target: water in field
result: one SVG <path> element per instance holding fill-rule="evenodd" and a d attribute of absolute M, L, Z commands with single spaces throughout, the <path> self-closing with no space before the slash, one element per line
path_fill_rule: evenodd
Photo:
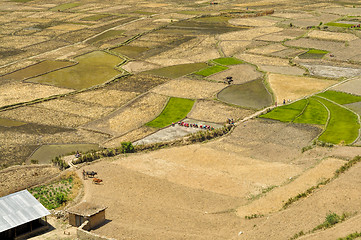
<path fill-rule="evenodd" d="M 44 145 L 39 148 L 30 156 L 29 160 L 37 160 L 41 164 L 49 164 L 53 158 L 63 155 L 68 155 L 73 152 L 79 151 L 80 152 L 84 152 L 92 150 L 98 150 L 100 149 L 98 145 L 96 144 L 64 144 L 60 145 Z"/>
<path fill-rule="evenodd" d="M 51 85 L 59 87 L 69 88 L 78 90 L 88 88 L 97 85 L 101 84 L 107 81 L 122 73 L 115 69 L 116 65 L 120 64 L 124 60 L 120 58 L 102 51 L 96 51 L 80 56 L 74 59 L 79 63 L 73 66 L 55 71 L 41 76 L 29 79 L 28 81 Z"/>
<path fill-rule="evenodd" d="M 244 107 L 256 109 L 260 109 L 272 105 L 272 98 L 271 96 L 263 84 L 262 79 L 251 81 L 243 84 L 237 85 L 232 85 L 224 89 L 218 94 L 218 98 L 223 101 L 229 103 Z"/>

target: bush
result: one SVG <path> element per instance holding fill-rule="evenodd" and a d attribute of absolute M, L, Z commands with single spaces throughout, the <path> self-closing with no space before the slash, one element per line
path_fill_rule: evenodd
<path fill-rule="evenodd" d="M 39 162 L 39 161 L 35 159 L 31 159 L 33 160 L 30 160 L 31 164 L 38 164 Z"/>

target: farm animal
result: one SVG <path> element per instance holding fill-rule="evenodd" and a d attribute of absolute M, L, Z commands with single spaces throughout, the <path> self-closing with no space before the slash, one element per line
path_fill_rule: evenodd
<path fill-rule="evenodd" d="M 104 181 L 102 179 L 94 178 L 93 179 L 93 183 L 98 184 L 99 184 Z"/>

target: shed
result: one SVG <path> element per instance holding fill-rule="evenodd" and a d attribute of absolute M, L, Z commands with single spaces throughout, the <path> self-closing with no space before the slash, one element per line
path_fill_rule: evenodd
<path fill-rule="evenodd" d="M 84 229 L 85 230 L 89 230 L 101 224 L 105 221 L 105 211 L 107 207 L 101 206 L 86 202 L 83 202 L 67 210 L 69 214 L 69 224 L 73 226 L 79 227 L 80 226 L 86 221 L 88 221 L 88 223 Z"/>
<path fill-rule="evenodd" d="M 32 235 L 36 235 L 37 233 L 48 229 L 48 225 L 46 222 L 46 216 L 50 215 L 50 212 L 33 196 L 27 190 L 23 190 L 0 198 L 0 239 L 21 239 L 26 238 Z M 41 220 L 45 217 L 45 221 Z"/>

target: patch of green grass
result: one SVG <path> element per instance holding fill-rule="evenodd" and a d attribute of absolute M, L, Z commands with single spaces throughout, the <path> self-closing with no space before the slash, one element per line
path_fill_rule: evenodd
<path fill-rule="evenodd" d="M 97 15 L 93 15 L 91 16 L 85 17 L 79 20 L 86 21 L 97 21 L 108 17 L 112 15 L 106 14 L 95 14 Z"/>
<path fill-rule="evenodd" d="M 121 37 L 119 36 L 124 36 L 124 30 L 110 30 L 97 36 L 88 40 L 87 43 L 95 43 L 106 39 L 108 40 L 114 38 Z"/>
<path fill-rule="evenodd" d="M 306 98 L 298 101 L 291 104 L 278 107 L 272 110 L 272 111 L 260 116 L 261 118 L 265 118 L 277 120 L 284 122 L 290 122 L 294 120 L 302 111 L 306 106 L 307 102 Z"/>
<path fill-rule="evenodd" d="M 213 12 L 207 11 L 195 11 L 189 10 L 191 11 L 185 10 L 183 11 L 178 12 L 178 13 L 190 15 L 203 15 L 210 14 Z"/>
<path fill-rule="evenodd" d="M 327 26 L 331 26 L 340 27 L 347 28 L 352 26 L 355 24 L 340 23 L 333 22 L 330 22 L 325 24 Z"/>
<path fill-rule="evenodd" d="M 206 16 L 208 17 L 203 17 L 195 19 L 195 21 L 199 22 L 212 23 L 227 23 L 231 18 L 232 17 L 222 16 Z"/>
<path fill-rule="evenodd" d="M 63 11 L 76 7 L 81 5 L 82 4 L 78 2 L 74 2 L 72 3 L 68 3 L 62 4 L 53 8 L 49 9 L 52 11 Z"/>
<path fill-rule="evenodd" d="M 312 231 L 315 231 L 321 229 L 325 229 L 329 228 L 338 223 L 341 222 L 345 221 L 347 217 L 349 217 L 350 214 L 348 214 L 344 213 L 340 216 L 335 213 L 331 213 L 331 212 L 327 214 L 324 223 L 321 224 L 314 228 Z"/>
<path fill-rule="evenodd" d="M 34 0 L 10 0 L 13 2 L 19 2 L 26 3 Z"/>
<path fill-rule="evenodd" d="M 27 123 L 14 120 L 2 118 L 0 118 L 0 126 L 5 127 L 14 127 L 21 126 L 27 124 Z"/>
<path fill-rule="evenodd" d="M 317 95 L 326 98 L 335 102 L 339 104 L 348 104 L 357 102 L 361 101 L 361 96 L 358 96 L 343 92 L 333 91 L 330 90 L 319 94 Z"/>
<path fill-rule="evenodd" d="M 218 65 L 213 65 L 215 66 L 211 66 L 207 68 L 194 73 L 194 74 L 199 75 L 206 77 L 216 73 L 219 72 L 223 71 L 228 69 L 229 68 L 224 66 Z"/>
<path fill-rule="evenodd" d="M 157 69 L 146 71 L 141 73 L 145 74 L 149 74 L 166 77 L 169 78 L 176 78 L 187 75 L 194 72 L 199 71 L 199 70 L 207 67 L 208 65 L 205 63 L 193 63 L 189 64 L 185 64 L 175 65 Z"/>
<path fill-rule="evenodd" d="M 337 238 L 337 240 L 353 240 L 357 238 L 361 237 L 361 232 L 354 232 L 356 233 L 352 233 L 348 235 L 345 237 L 341 238 Z"/>
<path fill-rule="evenodd" d="M 140 11 L 136 11 L 132 12 L 132 13 L 144 15 L 151 15 L 156 14 L 154 12 Z"/>
<path fill-rule="evenodd" d="M 140 54 L 150 49 L 146 47 L 132 46 L 128 45 L 124 45 L 119 47 L 111 49 L 111 51 L 113 51 L 121 54 L 131 58 L 135 58 L 136 57 Z"/>
<path fill-rule="evenodd" d="M 78 90 L 87 88 L 104 83 L 121 74 L 122 73 L 114 68 L 123 61 L 123 59 L 113 55 L 107 53 L 102 51 L 93 51 L 95 52 L 88 53 L 75 58 L 79 63 L 76 65 L 55 71 L 27 80 L 31 82 L 36 82 L 61 87 L 69 88 Z"/>
<path fill-rule="evenodd" d="M 150 122 L 146 124 L 147 126 L 151 127 L 160 128 L 165 127 L 169 125 L 173 122 L 176 122 L 180 120 L 185 118 L 192 108 L 194 103 L 194 100 L 179 98 L 171 98 L 165 108 L 162 112 L 157 118 Z"/>
<path fill-rule="evenodd" d="M 309 98 L 309 103 L 306 108 L 302 115 L 295 119 L 294 122 L 297 123 L 314 124 L 318 124 L 322 125 L 326 124 L 328 116 L 328 113 L 324 106 L 314 98 Z"/>
<path fill-rule="evenodd" d="M 320 141 L 336 144 L 350 144 L 357 139 L 359 132 L 359 125 L 357 116 L 352 112 L 331 102 L 327 100 L 322 98 L 317 99 L 322 102 L 329 110 L 331 115 L 329 122 L 326 129 L 323 133 L 319 138 Z"/>
<path fill-rule="evenodd" d="M 222 65 L 227 65 L 225 66 L 231 65 L 235 65 L 244 63 L 243 61 L 236 58 L 230 57 L 226 57 L 228 58 L 221 58 L 213 59 L 212 61 Z"/>
<path fill-rule="evenodd" d="M 316 49 L 311 49 L 307 51 L 307 53 L 314 54 L 326 54 L 329 52 L 327 51 Z"/>

